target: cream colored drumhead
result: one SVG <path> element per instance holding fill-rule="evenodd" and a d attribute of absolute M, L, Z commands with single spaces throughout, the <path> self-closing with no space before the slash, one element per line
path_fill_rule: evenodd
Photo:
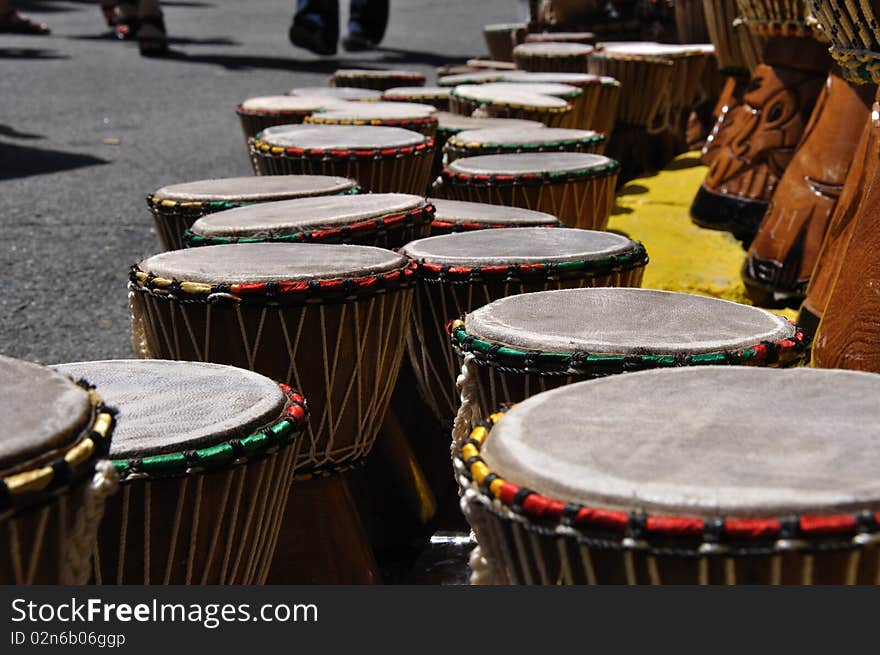
<path fill-rule="evenodd" d="M 142 457 L 206 447 L 236 438 L 247 436 L 279 419 L 287 400 L 276 382 L 263 376 L 243 369 L 214 364 L 157 360 L 115 360 L 65 364 L 54 367 L 69 376 L 85 378 L 102 389 L 102 396 L 106 403 L 119 411 L 110 451 L 110 458 Z"/>
<path fill-rule="evenodd" d="M 594 260 L 631 251 L 636 246 L 630 239 L 613 233 L 576 229 L 536 227 L 517 227 L 473 231 L 426 238 L 411 242 L 401 249 L 402 253 L 421 263 L 456 266 L 497 266 Z"/>
<path fill-rule="evenodd" d="M 354 121 L 361 120 L 401 120 L 426 118 L 437 112 L 436 108 L 430 105 L 404 102 L 382 102 L 356 103 L 346 103 L 342 106 L 337 105 L 325 111 L 318 111 L 312 119 L 316 120 Z"/>
<path fill-rule="evenodd" d="M 351 179 L 333 176 L 311 175 L 279 175 L 277 176 L 257 176 L 201 180 L 162 187 L 153 194 L 154 200 L 167 200 L 175 202 L 259 202 L 309 196 L 341 194 L 357 188 L 357 182 Z"/>
<path fill-rule="evenodd" d="M 758 517 L 829 513 L 880 508 L 880 402 L 880 376 L 859 372 L 800 368 L 786 370 L 744 367 L 687 367 L 617 375 L 567 386 L 531 397 L 506 413 L 488 437 L 481 453 L 490 469 L 510 481 L 556 499 L 608 509 L 701 517 Z"/>
<path fill-rule="evenodd" d="M 204 237 L 266 237 L 331 228 L 338 228 L 371 219 L 402 214 L 424 206 L 426 201 L 420 196 L 401 194 L 365 194 L 361 195 L 313 197 L 251 205 L 210 214 L 197 220 L 190 230 L 195 234 Z"/>
<path fill-rule="evenodd" d="M 495 174 L 516 175 L 540 173 L 557 173 L 586 171 L 600 168 L 610 165 L 613 160 L 600 155 L 580 153 L 558 152 L 548 153 L 527 153 L 492 155 L 461 158 L 454 161 L 447 168 L 450 172 L 474 175 L 491 175 Z"/>
<path fill-rule="evenodd" d="M 529 43 L 524 43 L 516 46 L 513 51 L 514 56 L 541 57 L 562 57 L 587 56 L 595 50 L 592 46 L 574 43 L 562 42 L 533 42 Z"/>
<path fill-rule="evenodd" d="M 387 99 L 400 97 L 411 98 L 417 101 L 420 98 L 447 98 L 450 89 L 446 87 L 436 86 L 431 86 L 415 87 L 411 86 L 409 87 L 394 87 L 384 92 L 383 97 Z"/>
<path fill-rule="evenodd" d="M 420 133 L 396 127 L 333 125 L 285 125 L 267 128 L 257 136 L 261 141 L 273 146 L 301 148 L 306 149 L 373 149 L 410 147 L 426 143 L 429 139 Z"/>
<path fill-rule="evenodd" d="M 483 340 L 500 343 L 525 350 L 573 353 L 662 355 L 693 354 L 741 349 L 794 336 L 797 329 L 786 320 L 765 310 L 714 298 L 666 291 L 624 288 L 588 288 L 523 294 L 500 299 L 467 315 L 464 323 L 468 334 Z"/>
<path fill-rule="evenodd" d="M 469 117 L 453 113 L 440 111 L 435 114 L 438 120 L 438 130 L 450 132 L 459 132 L 465 130 L 498 127 L 525 128 L 539 128 L 544 127 L 544 124 L 538 121 L 519 119 L 495 118 L 486 117 L 486 118 Z"/>
<path fill-rule="evenodd" d="M 588 142 L 594 140 L 601 135 L 593 130 L 585 130 L 543 127 L 539 128 L 501 128 L 484 129 L 462 131 L 450 138 L 449 143 L 457 147 L 500 145 L 504 146 L 511 145 L 534 146 L 548 145 L 558 143 L 581 141 Z"/>
<path fill-rule="evenodd" d="M 549 95 L 531 92 L 519 89 L 519 85 L 512 84 L 500 88 L 486 84 L 481 85 L 461 85 L 454 88 L 452 95 L 463 99 L 482 104 L 491 104 L 506 105 L 512 107 L 531 107 L 547 109 L 561 109 L 567 107 L 568 103 L 564 99 Z"/>
<path fill-rule="evenodd" d="M 298 96 L 283 95 L 279 96 L 264 96 L 247 99 L 241 104 L 240 109 L 245 112 L 252 112 L 256 113 L 263 112 L 292 112 L 303 113 L 324 110 L 351 103 L 336 98 L 316 96 Z"/>
<path fill-rule="evenodd" d="M 380 92 L 370 89 L 350 87 L 338 87 L 301 87 L 295 88 L 288 92 L 288 95 L 297 96 L 321 96 L 350 101 L 361 101 L 378 100 L 381 96 Z"/>
<path fill-rule="evenodd" d="M 402 268 L 407 263 L 403 257 L 391 251 L 373 247 L 353 245 L 254 243 L 210 246 L 166 252 L 150 257 L 139 264 L 141 270 L 162 278 L 210 284 L 334 279 L 378 274 Z"/>
<path fill-rule="evenodd" d="M 532 93 L 552 96 L 570 100 L 574 99 L 582 95 L 582 91 L 577 87 L 563 83 L 530 81 L 526 82 L 509 82 L 502 81 L 498 82 L 490 83 L 481 86 L 482 90 L 491 92 L 509 90 L 520 92 Z"/>
<path fill-rule="evenodd" d="M 533 226 L 558 225 L 558 219 L 550 214 L 526 209 L 481 203 L 430 198 L 429 200 L 435 207 L 435 221 L 443 221 L 451 223 L 471 223 L 491 225 L 507 224 L 521 226 Z"/>

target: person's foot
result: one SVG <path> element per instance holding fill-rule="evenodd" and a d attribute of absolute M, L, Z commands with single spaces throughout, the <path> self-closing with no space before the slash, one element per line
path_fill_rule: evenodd
<path fill-rule="evenodd" d="M 31 20 L 26 16 L 13 9 L 0 18 L 0 33 L 26 34 L 33 35 L 48 35 L 51 31 L 49 27 L 44 23 Z"/>
<path fill-rule="evenodd" d="M 327 56 L 336 54 L 337 50 L 336 42 L 330 40 L 324 31 L 319 28 L 294 22 L 289 29 L 289 40 L 295 46 L 305 49 L 322 56 Z"/>
<path fill-rule="evenodd" d="M 346 36 L 342 41 L 342 45 L 345 50 L 351 52 L 360 52 L 373 50 L 377 48 L 380 42 L 371 39 L 362 33 L 353 32 Z"/>
<path fill-rule="evenodd" d="M 160 57 L 168 54 L 168 41 L 163 17 L 161 15 L 149 16 L 140 16 L 140 25 L 137 33 L 137 37 L 140 54 L 145 57 Z"/>

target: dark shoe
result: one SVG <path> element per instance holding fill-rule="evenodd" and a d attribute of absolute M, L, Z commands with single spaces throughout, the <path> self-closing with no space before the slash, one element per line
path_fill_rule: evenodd
<path fill-rule="evenodd" d="M 50 34 L 50 29 L 45 23 L 34 21 L 12 9 L 4 16 L 0 17 L 0 33 L 6 33 L 36 35 L 46 35 Z"/>
<path fill-rule="evenodd" d="M 342 45 L 345 50 L 351 52 L 358 52 L 374 50 L 378 47 L 379 43 L 369 38 L 362 34 L 356 33 L 351 33 L 342 40 Z"/>
<path fill-rule="evenodd" d="M 293 45 L 310 51 L 317 55 L 326 56 L 335 55 L 337 51 L 336 43 L 329 40 L 324 32 L 319 28 L 303 25 L 298 25 L 295 23 L 291 25 L 289 32 L 289 40 Z"/>
<path fill-rule="evenodd" d="M 160 14 L 156 16 L 145 16 L 141 17 L 137 37 L 140 54 L 145 57 L 162 57 L 168 53 L 168 42 L 164 20 Z"/>

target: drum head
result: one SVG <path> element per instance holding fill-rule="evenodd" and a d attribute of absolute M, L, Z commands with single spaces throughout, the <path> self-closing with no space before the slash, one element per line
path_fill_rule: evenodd
<path fill-rule="evenodd" d="M 153 194 L 153 199 L 157 201 L 166 200 L 176 202 L 227 202 L 246 203 L 302 197 L 341 194 L 357 189 L 357 182 L 351 179 L 340 177 L 316 175 L 280 175 L 276 176 L 256 176 L 202 180 L 162 187 Z"/>
<path fill-rule="evenodd" d="M 434 220 L 455 224 L 468 223 L 491 225 L 500 225 L 507 224 L 519 226 L 556 226 L 560 222 L 550 214 L 526 209 L 481 203 L 430 198 L 429 202 L 435 206 L 435 215 Z"/>
<path fill-rule="evenodd" d="M 138 458 L 203 448 L 250 435 L 278 420 L 281 416 L 287 401 L 278 384 L 266 377 L 243 369 L 214 364 L 160 360 L 116 360 L 65 364 L 55 367 L 63 373 L 75 377 L 81 377 L 100 387 L 105 402 L 119 411 L 110 451 L 111 459 Z"/>
<path fill-rule="evenodd" d="M 311 197 L 292 200 L 256 204 L 211 214 L 196 221 L 191 230 L 193 234 L 204 237 L 265 237 L 314 231 L 326 228 L 337 228 L 372 219 L 403 214 L 425 206 L 425 200 L 418 196 L 403 194 L 366 194 L 364 195 Z"/>
<path fill-rule="evenodd" d="M 396 78 L 415 80 L 425 80 L 425 75 L 415 71 L 395 69 L 382 70 L 370 69 L 339 69 L 331 76 L 335 79 L 349 77 L 375 79 Z"/>
<path fill-rule="evenodd" d="M 449 172 L 458 174 L 471 175 L 517 175 L 551 173 L 572 173 L 604 169 L 614 161 L 601 155 L 563 152 L 548 152 L 546 153 L 532 153 L 488 155 L 460 158 L 451 163 L 447 168 Z"/>
<path fill-rule="evenodd" d="M 412 147 L 426 143 L 429 139 L 420 133 L 396 127 L 331 125 L 310 125 L 289 125 L 272 127 L 265 130 L 258 135 L 259 140 L 274 146 L 321 150 L 346 149 L 375 149 Z"/>
<path fill-rule="evenodd" d="M 530 107 L 546 109 L 562 109 L 568 107 L 568 103 L 561 98 L 550 95 L 540 94 L 518 89 L 519 85 L 512 84 L 500 88 L 496 86 L 482 85 L 463 85 L 455 87 L 452 92 L 453 96 L 483 104 L 487 103 L 492 104 L 505 105 L 513 107 Z"/>
<path fill-rule="evenodd" d="M 607 80 L 612 78 L 603 78 L 596 75 L 584 73 L 546 72 L 537 72 L 516 71 L 506 73 L 500 78 L 499 82 L 511 83 L 566 84 L 578 86 L 596 85 L 602 83 L 603 79 Z"/>
<path fill-rule="evenodd" d="M 880 376 L 858 372 L 801 368 L 784 370 L 746 367 L 689 367 L 617 375 L 567 386 L 531 397 L 505 414 L 487 438 L 481 454 L 491 470 L 506 479 L 558 500 L 617 510 L 702 517 L 760 517 L 829 513 L 880 508 L 880 402 Z"/>
<path fill-rule="evenodd" d="M 465 147 L 469 145 L 478 146 L 504 146 L 508 145 L 527 146 L 542 146 L 575 142 L 582 142 L 587 143 L 595 141 L 600 138 L 600 134 L 590 130 L 555 128 L 544 127 L 540 128 L 506 128 L 505 127 L 462 131 L 450 138 L 449 143 L 454 146 Z"/>
<path fill-rule="evenodd" d="M 514 56 L 535 57 L 585 57 L 590 55 L 594 50 L 593 46 L 583 44 L 562 42 L 534 42 L 530 43 L 524 43 L 516 46 L 513 52 Z"/>
<path fill-rule="evenodd" d="M 508 71 L 496 70 L 487 70 L 485 71 L 477 71 L 452 75 L 443 76 L 438 79 L 438 85 L 445 87 L 453 87 L 461 85 L 477 85 L 497 81 Z"/>
<path fill-rule="evenodd" d="M 0 414 L 3 418 L 4 428 L 0 436 L 0 472 L 7 472 L 38 458 L 49 454 L 73 442 L 88 425 L 92 414 L 92 405 L 88 393 L 70 378 L 46 367 L 0 355 Z"/>
<path fill-rule="evenodd" d="M 313 281 L 357 277 L 383 273 L 403 268 L 406 263 L 405 258 L 391 251 L 368 246 L 284 243 L 252 243 L 209 246 L 161 253 L 145 260 L 138 265 L 143 272 L 162 278 L 208 284 L 273 282 L 278 281 Z"/>
<path fill-rule="evenodd" d="M 342 106 L 337 105 L 325 111 L 319 111 L 312 118 L 318 121 L 324 120 L 343 121 L 374 120 L 394 120 L 419 119 L 428 117 L 437 112 L 436 108 L 430 105 L 401 102 L 385 102 L 381 101 L 366 103 L 346 103 Z"/>
<path fill-rule="evenodd" d="M 401 252 L 421 263 L 470 267 L 590 261 L 629 252 L 638 246 L 628 238 L 608 232 L 561 228 L 551 229 L 540 227 L 518 227 L 475 231 L 438 236 L 413 241 L 402 248 Z"/>
<path fill-rule="evenodd" d="M 398 98 L 412 98 L 416 99 L 421 98 L 444 98 L 448 97 L 450 89 L 445 87 L 437 86 L 424 86 L 422 87 L 411 86 L 407 87 L 394 87 L 384 92 L 383 99 Z"/>
<path fill-rule="evenodd" d="M 498 81 L 500 82 L 490 83 L 481 86 L 482 90 L 492 92 L 497 91 L 511 90 L 515 92 L 522 92 L 553 96 L 571 101 L 582 95 L 582 91 L 575 86 L 560 83 L 528 81 L 529 82 L 510 82 Z"/>
<path fill-rule="evenodd" d="M 296 96 L 320 96 L 334 98 L 349 101 L 365 101 L 378 100 L 382 97 L 380 92 L 370 89 L 350 87 L 300 87 L 290 90 L 287 95 Z"/>
<path fill-rule="evenodd" d="M 434 115 L 438 118 L 438 130 L 450 132 L 458 132 L 467 130 L 500 127 L 521 128 L 543 128 L 544 124 L 538 121 L 519 119 L 493 118 L 483 118 L 469 117 L 448 112 L 438 112 Z"/>
<path fill-rule="evenodd" d="M 589 288 L 523 294 L 500 299 L 467 315 L 465 319 L 465 328 L 468 334 L 482 340 L 508 345 L 522 350 L 567 353 L 579 352 L 608 355 L 688 355 L 737 350 L 752 347 L 766 341 L 773 342 L 794 337 L 797 328 L 786 320 L 765 310 L 714 298 L 666 291 L 623 288 Z"/>
<path fill-rule="evenodd" d="M 346 101 L 326 96 L 298 96 L 282 95 L 280 96 L 264 96 L 247 99 L 240 105 L 240 110 L 246 113 L 277 112 L 282 113 L 286 112 L 307 113 L 328 109 L 348 104 Z"/>

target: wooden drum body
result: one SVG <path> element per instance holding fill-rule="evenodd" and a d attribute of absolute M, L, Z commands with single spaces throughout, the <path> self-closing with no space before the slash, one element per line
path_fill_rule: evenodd
<path fill-rule="evenodd" d="M 431 138 L 416 132 L 395 127 L 357 126 L 302 125 L 270 128 L 259 134 L 251 143 L 252 162 L 257 175 L 281 175 L 294 174 L 317 175 L 335 175 L 354 178 L 365 191 L 377 193 L 406 193 L 423 194 L 428 186 L 433 158 L 434 143 Z"/>
<path fill-rule="evenodd" d="M 184 234 L 200 217 L 213 213 L 251 204 L 305 197 L 332 195 L 357 194 L 360 190 L 355 180 L 340 177 L 313 175 L 288 175 L 267 177 L 225 178 L 177 184 L 163 187 L 147 197 L 147 204 L 153 216 L 160 242 L 163 250 L 176 250 L 184 247 Z"/>
<path fill-rule="evenodd" d="M 357 69 L 339 69 L 331 76 L 330 85 L 334 87 L 340 87 L 363 88 L 383 92 L 391 88 L 402 86 L 425 86 L 426 79 L 424 75 L 415 71 L 399 70 Z"/>
<path fill-rule="evenodd" d="M 264 377 L 247 371 L 213 364 L 151 360 L 120 360 L 63 364 L 60 370 L 100 381 L 119 412 L 119 427 L 109 455 L 121 479 L 121 491 L 110 500 L 96 541 L 94 582 L 98 584 L 263 584 L 272 560 L 308 412 L 301 395 Z"/>
<path fill-rule="evenodd" d="M 409 337 L 407 350 L 425 401 L 441 421 L 450 424 L 458 408 L 457 378 L 461 367 L 449 345 L 447 327 L 450 322 L 492 301 L 512 295 L 546 290 L 601 286 L 639 286 L 648 255 L 640 244 L 616 234 L 580 230 L 518 227 L 434 237 L 409 244 L 401 251 L 417 262 L 418 283 L 412 310 L 413 329 Z"/>
<path fill-rule="evenodd" d="M 116 491 L 118 477 L 110 464 L 100 459 L 106 456 L 114 426 L 114 416 L 88 382 L 77 383 L 70 377 L 38 365 L 0 356 L 0 387 L 3 391 L 0 404 L 5 425 L 0 448 L 0 541 L 5 552 L 0 559 L 0 585 L 49 584 L 56 585 L 87 584 L 90 576 L 92 547 L 107 497 Z"/>
<path fill-rule="evenodd" d="M 880 377 L 862 373 L 800 369 L 781 371 L 736 367 L 642 372 L 580 383 L 535 396 L 505 413 L 492 414 L 455 448 L 455 464 L 464 493 L 462 506 L 480 544 L 471 557 L 473 584 L 871 584 L 880 582 L 878 488 L 872 471 L 877 422 L 863 417 L 876 415 Z M 776 396 L 780 389 L 810 405 L 781 412 Z M 677 426 L 682 406 L 690 406 L 701 419 Z"/>
<path fill-rule="evenodd" d="M 616 183 L 620 165 L 615 161 L 601 155 L 563 152 L 502 155 L 487 155 L 456 160 L 443 170 L 439 187 L 435 184 L 435 194 L 452 199 L 520 207 L 552 214 L 568 226 L 589 229 L 604 229 L 614 204 Z"/>
<path fill-rule="evenodd" d="M 523 42 L 526 35 L 526 25 L 522 23 L 512 23 L 508 24 L 494 24 L 484 25 L 483 34 L 491 60 L 508 62 L 513 61 L 513 51 L 515 46 Z"/>

